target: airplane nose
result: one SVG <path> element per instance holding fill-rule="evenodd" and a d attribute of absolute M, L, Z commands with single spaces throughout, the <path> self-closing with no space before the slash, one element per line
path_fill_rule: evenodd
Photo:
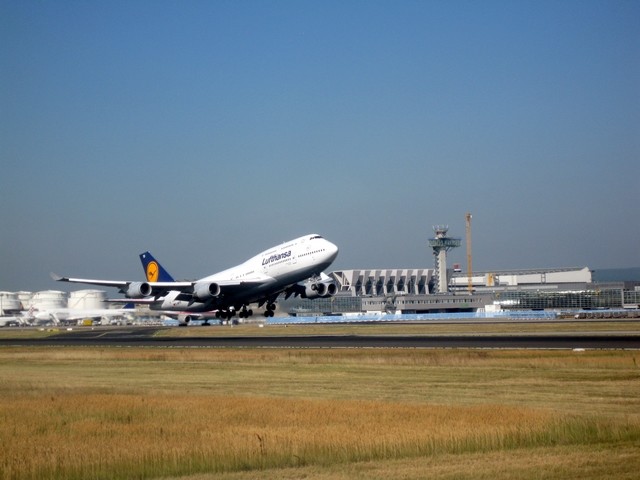
<path fill-rule="evenodd" d="M 338 247 L 334 244 L 330 242 L 326 242 L 328 243 L 327 248 L 327 250 L 329 254 L 329 258 L 332 263 L 334 261 L 337 256 L 339 251 Z"/>

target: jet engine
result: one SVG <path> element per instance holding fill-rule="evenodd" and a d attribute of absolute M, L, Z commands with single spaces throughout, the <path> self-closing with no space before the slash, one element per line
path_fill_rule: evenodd
<path fill-rule="evenodd" d="M 128 285 L 127 289 L 123 292 L 127 298 L 137 299 L 147 297 L 151 295 L 152 289 L 150 285 L 146 282 L 133 282 Z"/>
<path fill-rule="evenodd" d="M 308 298 L 316 298 L 321 297 L 325 294 L 326 288 L 326 284 L 318 282 L 320 283 L 312 283 L 307 285 L 305 289 L 305 296 Z"/>
<path fill-rule="evenodd" d="M 325 296 L 331 297 L 335 295 L 337 292 L 338 288 L 336 284 L 334 283 L 326 283 L 326 291 Z"/>
<path fill-rule="evenodd" d="M 309 283 L 305 285 L 305 289 L 302 297 L 310 299 L 321 298 L 325 298 L 330 297 L 336 294 L 337 290 L 337 286 L 332 282 L 316 282 L 314 283 Z"/>
<path fill-rule="evenodd" d="M 219 296 L 221 291 L 220 286 L 214 282 L 210 283 L 206 283 L 196 283 L 193 288 L 193 296 L 197 299 L 201 301 L 206 301 L 212 298 Z"/>

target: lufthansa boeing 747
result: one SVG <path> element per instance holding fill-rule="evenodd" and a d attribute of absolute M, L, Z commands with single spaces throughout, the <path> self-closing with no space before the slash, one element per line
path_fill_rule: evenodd
<path fill-rule="evenodd" d="M 283 292 L 287 298 L 293 295 L 309 299 L 334 296 L 338 288 L 330 277 L 322 273 L 337 257 L 338 247 L 319 235 L 312 234 L 300 237 L 259 253 L 242 264 L 194 281 L 175 281 L 156 261 L 150 260 L 145 267 L 148 281 L 118 281 L 61 277 L 52 273 L 52 278 L 57 281 L 115 287 L 131 302 L 148 304 L 151 309 L 178 312 L 217 312 L 217 318 L 230 319 L 236 314 L 245 318 L 254 313 L 246 307 L 255 302 L 261 307 L 265 305 L 265 317 L 273 316 L 277 297 Z"/>

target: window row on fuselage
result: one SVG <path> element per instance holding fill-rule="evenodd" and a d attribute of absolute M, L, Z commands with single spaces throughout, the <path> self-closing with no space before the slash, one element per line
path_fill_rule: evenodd
<path fill-rule="evenodd" d="M 300 257 L 316 254 L 327 250 L 323 248 L 324 249 L 315 250 L 310 252 L 306 252 L 306 253 L 300 255 Z"/>

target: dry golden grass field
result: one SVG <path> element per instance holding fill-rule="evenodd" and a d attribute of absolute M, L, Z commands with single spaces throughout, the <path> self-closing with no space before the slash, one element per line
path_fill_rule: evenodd
<path fill-rule="evenodd" d="M 637 478 L 640 471 L 640 351 L 566 351 L 346 349 L 223 349 L 181 348 L 1 347 L 0 352 L 0 476 L 6 479 L 212 479 L 321 479 L 374 478 L 496 479 Z"/>

